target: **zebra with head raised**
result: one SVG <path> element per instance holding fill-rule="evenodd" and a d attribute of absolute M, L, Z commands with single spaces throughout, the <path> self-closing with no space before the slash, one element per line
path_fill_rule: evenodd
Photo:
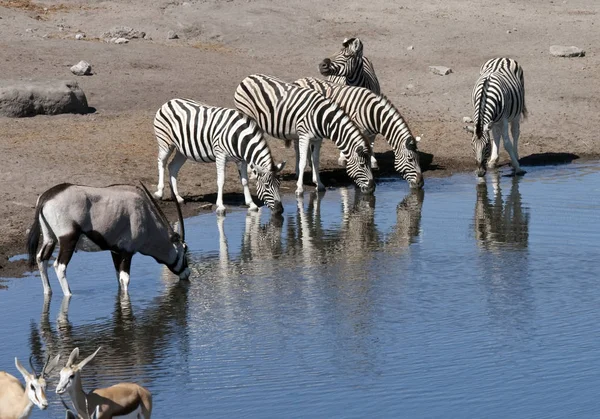
<path fill-rule="evenodd" d="M 362 87 L 366 88 L 377 94 L 381 93 L 380 86 L 373 66 L 369 59 L 363 56 L 363 42 L 358 38 L 346 38 L 343 42 L 341 50 L 333 57 L 324 59 L 319 65 L 319 70 L 322 75 L 326 77 L 328 81 L 339 84 Z"/>
<path fill-rule="evenodd" d="M 474 133 L 472 139 L 472 145 L 478 166 L 477 176 L 484 176 L 486 172 L 486 161 L 489 157 L 488 167 L 493 168 L 497 165 L 500 139 L 502 136 L 504 146 L 510 157 L 512 166 L 515 174 L 520 175 L 526 173 L 519 167 L 518 156 L 518 140 L 520 132 L 520 122 L 521 114 L 526 118 L 527 112 L 525 104 L 525 96 L 523 70 L 516 61 L 508 58 L 496 58 L 487 61 L 481 68 L 480 76 L 475 85 L 472 94 L 472 101 L 474 108 Z M 494 143 L 490 144 L 490 129 L 493 134 Z M 510 123 L 512 142 L 509 136 L 508 127 Z"/>
<path fill-rule="evenodd" d="M 274 163 L 271 153 L 263 132 L 254 120 L 237 110 L 210 106 L 187 99 L 172 99 L 164 104 L 157 112 L 154 121 L 154 129 L 159 148 L 158 159 L 159 179 L 155 196 L 162 199 L 164 186 L 164 169 L 169 156 L 175 151 L 175 155 L 169 165 L 169 172 L 176 197 L 179 202 L 184 202 L 177 190 L 177 176 L 180 169 L 188 158 L 198 162 L 216 162 L 218 191 L 216 204 L 218 215 L 224 215 L 226 211 L 223 201 L 223 190 L 225 179 L 225 168 L 227 161 L 234 161 L 237 165 L 244 192 L 245 202 L 253 211 L 258 209 L 252 198 L 248 185 L 248 164 L 257 178 L 257 190 L 259 198 L 275 213 L 282 213 L 283 209 L 279 192 L 279 181 L 275 175 L 284 168 L 285 162 L 278 165 Z"/>
<path fill-rule="evenodd" d="M 306 166 L 308 151 L 312 147 L 312 179 L 319 190 L 325 190 L 319 175 L 319 156 L 322 140 L 328 138 L 334 142 L 348 161 L 346 167 L 347 172 L 364 193 L 373 193 L 375 186 L 370 165 L 371 146 L 359 129 L 338 105 L 311 89 L 303 88 L 267 75 L 252 75 L 245 78 L 236 89 L 234 100 L 238 109 L 254 118 L 267 134 L 287 141 L 296 140 L 297 152 L 299 160 L 296 170 L 298 177 L 296 195 L 303 195 L 303 173 Z"/>
<path fill-rule="evenodd" d="M 315 90 L 336 103 L 346 112 L 370 140 L 372 147 L 377 134 L 383 135 L 393 149 L 395 157 L 395 168 L 408 182 L 411 188 L 421 188 L 423 184 L 423 178 L 421 172 L 417 150 L 418 137 L 413 137 L 409 128 L 398 109 L 384 95 L 378 95 L 367 89 L 353 86 L 346 86 L 332 83 L 315 78 L 310 77 L 297 80 L 295 84 Z M 372 155 L 371 160 L 371 166 L 375 167 L 377 163 Z M 345 164 L 344 156 L 340 155 L 340 164 Z"/>

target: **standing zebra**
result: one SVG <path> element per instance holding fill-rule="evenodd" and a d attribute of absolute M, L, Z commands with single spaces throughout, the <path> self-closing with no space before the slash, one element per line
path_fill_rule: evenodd
<path fill-rule="evenodd" d="M 237 164 L 246 202 L 252 211 L 258 208 L 252 199 L 248 185 L 248 164 L 257 178 L 257 190 L 259 198 L 275 213 L 283 213 L 279 190 L 279 181 L 275 175 L 284 168 L 285 162 L 275 165 L 263 132 L 255 121 L 237 110 L 210 106 L 187 99 L 172 99 L 164 104 L 157 112 L 154 121 L 154 129 L 159 148 L 158 159 L 159 179 L 155 196 L 162 199 L 164 186 L 164 168 L 169 157 L 175 150 L 175 155 L 169 165 L 169 172 L 176 197 L 179 202 L 184 202 L 177 190 L 177 175 L 187 158 L 200 162 L 216 162 L 217 170 L 217 215 L 224 215 L 226 211 L 223 201 L 223 188 L 225 180 L 225 168 L 227 161 L 233 161 Z"/>
<path fill-rule="evenodd" d="M 313 89 L 337 103 L 352 119 L 370 140 L 372 147 L 377 134 L 383 135 L 393 149 L 395 157 L 395 168 L 408 182 L 411 188 L 421 188 L 423 184 L 423 178 L 421 172 L 417 150 L 417 142 L 419 138 L 413 137 L 408 126 L 398 110 L 385 96 L 376 94 L 364 88 L 340 85 L 309 77 L 294 81 L 300 86 Z M 372 155 L 371 160 L 371 166 L 376 167 L 377 163 Z M 342 166 L 345 162 L 344 156 L 340 155 L 340 163 Z"/>
<path fill-rule="evenodd" d="M 374 67 L 368 58 L 363 56 L 363 44 L 361 40 L 357 38 L 346 38 L 343 42 L 341 50 L 334 57 L 324 59 L 319 65 L 319 71 L 329 81 L 334 83 L 367 88 L 377 94 L 381 94 L 379 82 L 375 73 Z"/>
<path fill-rule="evenodd" d="M 525 96 L 523 70 L 516 61 L 508 58 L 496 58 L 488 61 L 481 67 L 480 76 L 476 83 L 472 93 L 472 101 L 474 108 L 474 123 L 475 127 L 472 144 L 478 166 L 477 176 L 484 176 L 486 172 L 486 161 L 489 157 L 488 167 L 494 168 L 498 161 L 500 137 L 504 138 L 504 146 L 510 157 L 514 173 L 520 175 L 526 173 L 519 167 L 518 156 L 518 141 L 520 130 L 520 122 L 521 114 L 526 118 L 527 112 L 525 104 Z M 489 131 L 492 130 L 494 140 L 491 146 L 491 157 Z M 510 122 L 512 143 L 507 129 Z"/>
<path fill-rule="evenodd" d="M 312 179 L 319 190 L 325 190 L 319 175 L 319 155 L 322 140 L 330 137 L 348 161 L 346 166 L 347 172 L 364 193 L 373 193 L 375 186 L 369 162 L 371 151 L 370 145 L 359 129 L 338 105 L 311 89 L 303 88 L 267 75 L 252 75 L 245 78 L 236 89 L 234 100 L 238 109 L 255 119 L 268 135 L 285 140 L 296 140 L 299 162 L 295 170 L 298 177 L 296 195 L 303 195 L 303 175 L 306 164 L 309 146 L 312 146 Z"/>

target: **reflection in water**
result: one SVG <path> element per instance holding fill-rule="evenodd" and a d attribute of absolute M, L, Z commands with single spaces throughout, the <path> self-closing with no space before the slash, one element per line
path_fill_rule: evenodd
<path fill-rule="evenodd" d="M 511 178 L 511 189 L 505 200 L 503 199 L 498 172 L 491 174 L 494 193 L 493 201 L 489 199 L 487 185 L 484 181 L 477 185 L 477 198 L 475 210 L 475 230 L 478 243 L 486 249 L 493 249 L 501 245 L 509 245 L 515 248 L 522 248 L 527 247 L 529 234 L 529 210 L 523 209 L 519 185 L 521 178 L 516 176 Z"/>
<path fill-rule="evenodd" d="M 489 200 L 487 184 L 483 182 L 477 185 L 477 197 L 474 222 L 477 242 L 482 250 L 479 256 L 480 275 L 486 288 L 489 311 L 492 320 L 502 324 L 510 335 L 518 333 L 531 321 L 531 313 L 533 309 L 533 300 L 532 289 L 528 279 L 528 246 L 530 214 L 528 208 L 523 207 L 519 187 L 520 177 L 511 177 L 510 193 L 503 199 L 499 173 L 491 173 L 494 198 Z"/>
<path fill-rule="evenodd" d="M 396 209 L 396 223 L 394 229 L 386 238 L 386 250 L 393 249 L 402 252 L 409 248 L 410 244 L 414 243 L 420 232 L 422 206 L 424 198 L 424 189 L 412 190 L 398 205 Z"/>
<path fill-rule="evenodd" d="M 70 297 L 64 297 L 61 304 L 55 328 L 50 319 L 50 298 L 45 298 L 41 315 L 39 328 L 32 322 L 30 332 L 30 341 L 31 351 L 37 363 L 41 364 L 46 353 L 53 356 L 59 353 L 66 358 L 73 348 L 79 347 L 82 354 L 90 353 L 102 345 L 101 354 L 86 369 L 85 386 L 89 388 L 103 386 L 101 376 L 122 377 L 126 380 L 133 380 L 149 370 L 168 355 L 166 347 L 176 341 L 183 355 L 187 354 L 187 288 L 189 284 L 185 281 L 180 281 L 167 288 L 164 294 L 154 299 L 145 309 L 134 315 L 128 293 L 116 293 L 114 312 L 111 319 L 95 323 L 74 325 L 69 321 L 68 314 Z M 117 380 L 111 378 L 110 383 L 114 384 Z M 46 352 L 41 349 L 45 346 Z"/>

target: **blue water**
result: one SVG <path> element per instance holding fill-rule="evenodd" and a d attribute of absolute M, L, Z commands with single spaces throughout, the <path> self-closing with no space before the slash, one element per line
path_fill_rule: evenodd
<path fill-rule="evenodd" d="M 0 369 L 18 375 L 13 358 L 17 355 L 24 364 L 32 352 L 39 366 L 45 350 L 63 355 L 63 362 L 76 345 L 84 357 L 101 345 L 103 349 L 82 374 L 86 389 L 132 380 L 146 386 L 154 395 L 153 417 L 272 418 L 341 417 L 474 418 L 533 418 L 597 417 L 599 408 L 600 360 L 598 257 L 600 253 L 600 164 L 592 163 L 530 168 L 523 178 L 488 175 L 483 185 L 470 173 L 426 181 L 424 194 L 411 193 L 404 181 L 379 182 L 374 199 L 364 199 L 351 188 L 332 189 L 321 195 L 306 193 L 303 200 L 285 196 L 283 219 L 273 218 L 265 208 L 257 215 L 235 207 L 220 222 L 213 213 L 185 220 L 194 273 L 189 284 L 181 283 L 152 259 L 137 255 L 134 259 L 129 297 L 120 295 L 108 253 L 76 253 L 67 272 L 74 297 L 64 302 L 53 270 L 50 279 L 55 293 L 47 308 L 37 272 L 22 279 L 7 279 L 0 290 Z M 32 418 L 63 417 L 64 411 L 54 392 L 56 377 L 49 381 L 50 410 L 33 412 Z"/>

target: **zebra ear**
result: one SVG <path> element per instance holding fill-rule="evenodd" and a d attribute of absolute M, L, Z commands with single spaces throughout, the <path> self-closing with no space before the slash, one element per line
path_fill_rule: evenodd
<path fill-rule="evenodd" d="M 358 156 L 363 157 L 368 157 L 366 151 L 365 153 L 365 148 L 361 145 L 357 148 L 357 152 Z"/>
<path fill-rule="evenodd" d="M 490 130 L 491 129 L 491 125 L 493 124 L 490 123 L 486 123 L 483 127 L 483 131 L 486 132 Z"/>
<path fill-rule="evenodd" d="M 275 169 L 275 173 L 278 173 L 282 171 L 286 164 L 286 161 L 283 161 L 283 162 L 277 165 L 276 165 Z"/>
<path fill-rule="evenodd" d="M 355 54 L 360 53 L 362 52 L 363 46 L 362 42 L 359 38 L 355 38 L 348 42 L 351 44 L 349 46 L 350 48 Z"/>

